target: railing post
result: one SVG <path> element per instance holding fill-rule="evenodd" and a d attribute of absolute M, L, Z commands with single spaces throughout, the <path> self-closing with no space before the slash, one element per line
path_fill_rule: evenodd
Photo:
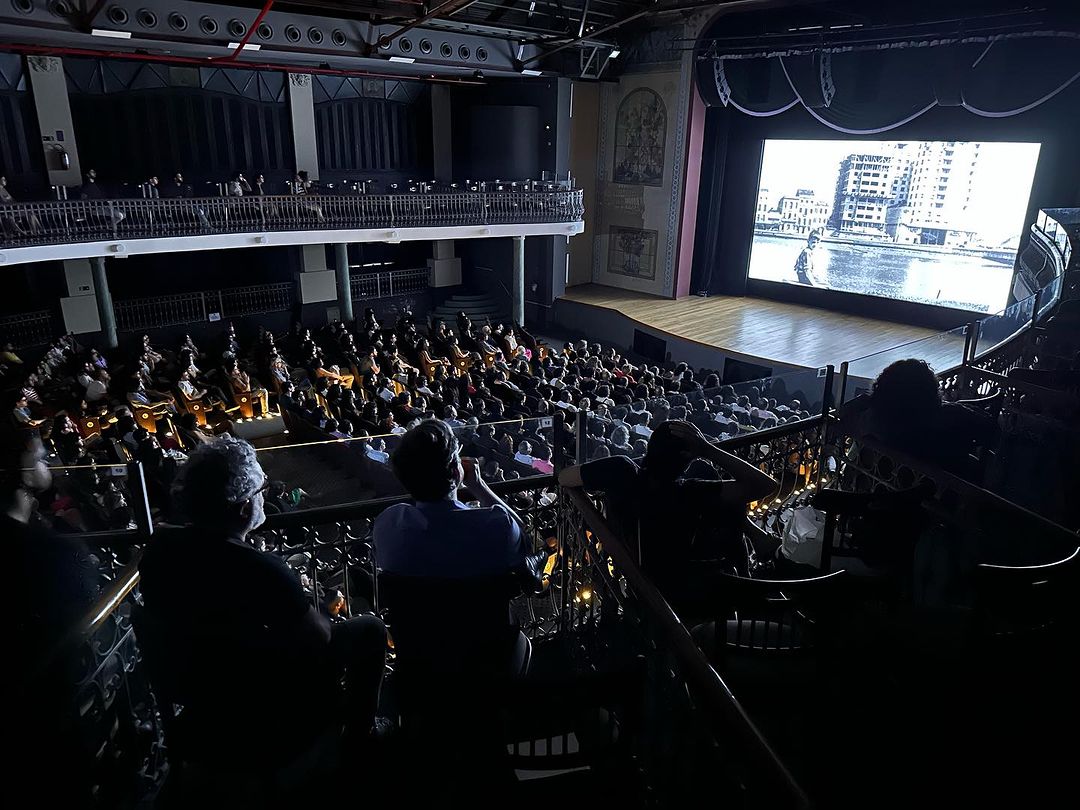
<path fill-rule="evenodd" d="M 201 307 L 202 315 L 202 320 L 206 322 L 208 315 L 206 303 L 206 297 L 205 292 L 199 292 L 199 298 Z"/>
<path fill-rule="evenodd" d="M 838 406 L 842 406 L 846 400 L 846 393 L 848 378 L 848 361 L 841 362 L 840 371 L 840 392 Z"/>
<path fill-rule="evenodd" d="M 973 363 L 978 350 L 978 342 L 981 332 L 981 321 L 976 320 L 968 323 L 966 330 L 965 352 L 963 365 L 969 365 Z"/>
<path fill-rule="evenodd" d="M 224 307 L 223 293 L 220 289 L 216 292 L 218 299 L 218 313 L 220 317 L 224 319 L 226 315 Z"/>
<path fill-rule="evenodd" d="M 1044 289 L 1040 287 L 1034 294 L 1033 308 L 1029 326 L 1034 326 L 1038 322 L 1039 312 L 1042 301 Z"/>
<path fill-rule="evenodd" d="M 575 457 L 574 462 L 577 464 L 585 464 L 588 460 L 588 440 L 587 425 L 589 416 L 591 412 L 578 410 L 575 419 Z"/>
<path fill-rule="evenodd" d="M 566 435 L 565 434 L 565 415 L 561 410 L 552 417 L 553 433 L 553 456 L 552 461 L 556 474 L 566 467 L 565 446 Z"/>
<path fill-rule="evenodd" d="M 128 486 L 131 498 L 131 504 L 134 514 L 134 519 L 139 531 L 140 537 L 147 541 L 153 533 L 153 522 L 143 469 L 141 462 L 134 461 L 127 464 Z"/>

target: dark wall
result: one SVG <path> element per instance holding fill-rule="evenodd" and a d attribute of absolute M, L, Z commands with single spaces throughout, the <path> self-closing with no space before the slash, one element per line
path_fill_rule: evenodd
<path fill-rule="evenodd" d="M 82 166 L 96 169 L 107 186 L 131 185 L 127 193 L 138 194 L 135 186 L 154 173 L 164 180 L 179 168 L 198 193 L 216 193 L 216 185 L 239 169 L 250 177 L 263 172 L 271 192 L 285 193 L 285 184 L 298 168 L 295 164 L 285 73 L 214 67 L 200 68 L 84 58 L 64 58 L 70 100 Z M 322 182 L 372 178 L 387 182 L 431 175 L 430 92 L 419 83 L 315 75 L 312 89 Z"/>
<path fill-rule="evenodd" d="M 236 170 L 265 174 L 271 189 L 284 191 L 284 181 L 294 174 L 293 146 L 283 73 L 217 68 L 204 68 L 70 57 L 63 60 L 82 169 L 95 168 L 106 187 L 140 183 L 153 173 L 164 180 L 180 169 L 197 193 L 217 193 L 204 184 L 224 181 Z"/>
<path fill-rule="evenodd" d="M 44 197 L 48 191 L 44 156 L 41 145 L 39 128 L 31 95 L 27 83 L 23 58 L 16 54 L 0 54 L 0 175 L 7 177 L 9 190 L 18 199 L 30 199 Z"/>
<path fill-rule="evenodd" d="M 124 260 L 109 260 L 109 282 L 114 299 L 133 298 L 291 281 L 299 267 L 299 247 L 261 247 L 241 249 L 133 255 Z"/>
<path fill-rule="evenodd" d="M 454 88 L 452 98 L 453 157 L 454 175 L 459 178 L 490 179 L 524 179 L 537 176 L 542 171 L 554 171 L 556 159 L 554 137 L 557 113 L 557 83 L 553 80 L 494 79 L 485 86 Z"/>
<path fill-rule="evenodd" d="M 751 117 L 729 108 L 710 107 L 707 112 L 701 196 L 699 202 L 692 282 L 692 290 L 731 295 L 759 295 L 853 313 L 946 329 L 970 320 L 970 313 L 918 304 L 747 278 L 763 140 L 771 138 L 859 140 L 857 136 L 837 132 L 813 119 L 800 104 L 787 112 L 770 118 Z M 1024 226 L 1025 234 L 1040 208 L 1080 204 L 1080 154 L 1075 145 L 1075 111 L 1080 103 L 1080 87 L 1073 86 L 1039 107 L 1018 116 L 996 119 L 979 117 L 957 107 L 938 107 L 901 127 L 869 137 L 865 140 L 963 140 L 1040 142 L 1042 146 Z"/>
<path fill-rule="evenodd" d="M 339 182 L 344 180 L 375 179 L 385 184 L 399 180 L 429 178 L 432 173 L 432 152 L 430 91 L 423 84 L 376 79 L 361 79 L 314 75 L 313 91 L 321 178 L 322 182 Z"/>
<path fill-rule="evenodd" d="M 469 128 L 472 134 L 468 164 L 470 177 L 499 178 L 524 178 L 537 177 L 540 172 L 540 111 L 537 107 L 517 105 L 478 105 L 470 108 Z"/>

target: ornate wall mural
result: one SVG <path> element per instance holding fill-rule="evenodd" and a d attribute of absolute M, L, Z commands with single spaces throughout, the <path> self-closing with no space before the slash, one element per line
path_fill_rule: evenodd
<path fill-rule="evenodd" d="M 667 116 L 666 105 L 657 93 L 647 88 L 639 88 L 629 93 L 621 102 L 616 116 L 613 179 L 615 183 L 661 186 L 664 174 Z"/>
<path fill-rule="evenodd" d="M 613 225 L 610 229 L 610 235 L 608 263 L 608 272 L 650 281 L 655 280 L 658 231 Z"/>

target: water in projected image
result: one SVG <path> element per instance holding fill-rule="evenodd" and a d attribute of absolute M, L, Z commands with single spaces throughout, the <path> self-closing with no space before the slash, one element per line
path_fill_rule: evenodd
<path fill-rule="evenodd" d="M 1006 306 L 1040 144 L 975 142 L 765 141 L 749 270 L 750 278 L 798 284 L 983 312 L 995 312 Z M 811 233 L 821 239 L 805 254 Z"/>

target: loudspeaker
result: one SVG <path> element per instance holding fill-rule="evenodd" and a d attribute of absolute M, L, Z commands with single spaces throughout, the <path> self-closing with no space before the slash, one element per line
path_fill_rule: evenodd
<path fill-rule="evenodd" d="M 933 92 L 938 105 L 944 107 L 958 107 L 963 105 L 963 85 L 971 67 L 972 52 L 967 48 L 962 46 L 942 46 L 930 49 L 934 66 L 933 75 Z"/>
<path fill-rule="evenodd" d="M 657 363 L 665 363 L 666 355 L 666 341 L 635 328 L 632 349 L 634 353 Z"/>

